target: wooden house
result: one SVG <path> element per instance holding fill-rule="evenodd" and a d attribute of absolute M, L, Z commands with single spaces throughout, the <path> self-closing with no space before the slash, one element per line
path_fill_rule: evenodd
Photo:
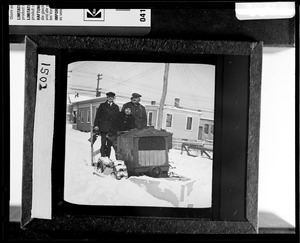
<path fill-rule="evenodd" d="M 163 116 L 162 129 L 173 134 L 173 138 L 174 146 L 180 146 L 181 141 L 198 142 L 213 141 L 214 123 L 214 113 L 210 111 L 197 110 L 180 107 L 177 100 L 173 106 L 165 105 L 163 109 Z M 90 112 L 92 111 L 92 122 L 93 122 L 96 112 L 100 104 L 101 103 L 106 101 L 106 97 L 98 97 L 82 99 L 78 100 L 74 99 L 69 104 L 68 113 L 70 114 L 69 121 L 73 124 L 73 128 L 85 132 L 89 132 L 91 124 L 90 117 L 91 117 Z M 147 115 L 147 125 L 150 127 L 157 128 L 158 120 L 158 114 L 159 106 L 153 101 L 143 101 L 141 102 L 145 107 Z M 128 102 L 131 99 L 127 98 L 116 97 L 115 102 L 121 109 L 124 103 Z M 91 111 L 90 108 L 91 104 L 93 109 Z"/>

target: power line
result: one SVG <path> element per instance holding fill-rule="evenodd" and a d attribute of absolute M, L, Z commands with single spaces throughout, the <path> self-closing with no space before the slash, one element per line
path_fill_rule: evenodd
<path fill-rule="evenodd" d="M 140 78 L 144 77 L 162 68 L 163 67 L 155 67 L 151 69 L 138 74 L 137 75 L 126 79 L 115 84 L 111 86 L 108 87 L 110 88 L 115 87 L 117 85 L 125 85 L 124 83 L 126 82 L 131 83 L 136 80 Z"/>

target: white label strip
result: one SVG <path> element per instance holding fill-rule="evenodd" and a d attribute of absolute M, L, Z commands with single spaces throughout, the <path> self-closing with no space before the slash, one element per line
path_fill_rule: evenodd
<path fill-rule="evenodd" d="M 251 2 L 249 3 L 235 3 L 235 7 L 236 17 L 240 20 L 248 20 L 269 19 L 284 19 L 291 18 L 295 16 L 295 2 Z"/>
<path fill-rule="evenodd" d="M 37 88 L 35 113 L 33 147 L 33 181 L 32 204 L 32 218 L 36 218 L 51 219 L 51 176 L 52 153 L 54 124 L 55 79 L 55 56 L 49 55 L 38 55 Z"/>
<path fill-rule="evenodd" d="M 150 27 L 151 19 L 151 14 L 150 9 L 74 9 L 55 9 L 51 8 L 47 5 L 9 5 L 9 25 L 18 25 L 41 26 L 95 26 L 118 27 Z"/>

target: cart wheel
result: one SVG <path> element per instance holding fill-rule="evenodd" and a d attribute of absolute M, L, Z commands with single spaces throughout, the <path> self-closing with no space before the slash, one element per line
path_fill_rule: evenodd
<path fill-rule="evenodd" d="M 155 167 L 151 169 L 150 172 L 150 176 L 155 177 L 155 178 L 160 177 L 160 176 L 162 172 L 162 171 L 159 167 Z"/>

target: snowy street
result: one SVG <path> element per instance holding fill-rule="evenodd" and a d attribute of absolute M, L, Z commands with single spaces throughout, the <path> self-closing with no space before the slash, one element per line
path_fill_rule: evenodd
<path fill-rule="evenodd" d="M 195 157 L 189 156 L 185 152 L 181 153 L 179 149 L 171 149 L 169 152 L 169 158 L 170 170 L 184 179 L 176 178 L 154 178 L 146 176 L 133 176 L 126 179 L 117 180 L 110 175 L 104 173 L 100 175 L 93 174 L 95 168 L 91 166 L 91 148 L 89 140 L 90 133 L 81 132 L 77 130 L 72 129 L 72 125 L 67 124 L 66 131 L 65 183 L 64 188 L 64 200 L 73 204 L 90 205 L 148 206 L 155 207 L 181 207 L 206 208 L 211 207 L 212 179 L 212 160 L 199 156 Z M 100 149 L 100 137 L 94 144 L 94 150 Z M 115 159 L 113 148 L 111 159 Z M 96 162 L 99 158 L 96 156 L 93 160 Z"/>

